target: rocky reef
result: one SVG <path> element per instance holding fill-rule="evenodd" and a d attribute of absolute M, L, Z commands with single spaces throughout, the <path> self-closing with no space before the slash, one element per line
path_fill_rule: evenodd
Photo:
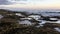
<path fill-rule="evenodd" d="M 46 18 L 48 17 L 44 17 L 40 15 L 42 14 L 37 15 L 39 14 L 28 14 L 25 12 L 19 12 L 15 11 L 15 12 L 7 10 L 0 9 L 0 34 L 60 34 L 60 23 L 58 23 L 56 21 L 52 21 L 48 19 L 51 17 Z M 41 24 L 43 21 L 40 20 L 44 20 L 46 22 L 43 24 Z M 59 20 L 58 17 L 57 19 Z M 55 22 L 56 22 L 56 23 L 52 23 Z M 51 23 L 50 24 L 50 22 L 51 22 Z M 42 25 L 44 26 L 41 26 Z M 39 23 L 40 23 L 40 24 L 39 24 Z"/>

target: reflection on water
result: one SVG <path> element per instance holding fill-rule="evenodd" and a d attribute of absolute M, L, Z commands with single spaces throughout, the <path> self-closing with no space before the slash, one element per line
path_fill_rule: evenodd
<path fill-rule="evenodd" d="M 30 21 L 29 20 L 32 20 L 35 19 L 36 21 L 39 21 L 39 23 L 38 23 L 39 25 L 37 25 L 37 27 L 44 26 L 43 24 L 45 24 L 45 23 L 58 23 L 58 24 L 60 23 L 60 19 L 57 19 L 57 18 L 52 18 L 52 16 L 60 16 L 60 13 L 57 13 L 57 12 L 40 12 L 40 14 L 39 15 L 34 15 L 34 14 L 30 15 L 24 18 L 20 18 L 22 21 L 18 21 L 19 22 L 19 24 L 27 24 L 27 25 L 32 25 L 33 23 Z M 51 18 L 46 18 L 47 20 L 43 20 L 43 19 L 41 19 L 42 18 L 41 15 L 43 16 L 50 16 Z M 24 16 L 22 14 L 18 13 L 14 14 L 18 16 Z M 50 21 L 47 21 L 48 19 L 50 19 Z M 40 18 L 41 20 L 39 20 Z M 41 14 L 41 15 L 40 14 Z"/>
<path fill-rule="evenodd" d="M 60 28 L 53 28 L 57 31 L 60 32 Z"/>
<path fill-rule="evenodd" d="M 45 20 L 41 20 L 41 23 L 37 23 L 39 24 L 37 27 L 43 26 L 44 23 L 45 25 L 46 21 Z"/>
<path fill-rule="evenodd" d="M 42 24 L 49 23 L 56 23 L 60 24 L 60 20 L 56 21 L 52 21 L 40 20 L 36 20 L 40 22 L 37 24 L 40 24 L 35 27 L 45 26 Z M 19 21 L 19 24 L 25 24 L 30 25 L 35 24 L 30 21 L 28 20 L 30 19 L 26 20 Z M 52 20 L 54 20 L 53 18 Z"/>
<path fill-rule="evenodd" d="M 43 24 L 45 24 L 45 23 L 57 23 L 60 24 L 60 19 L 57 19 L 57 18 L 48 18 L 46 17 L 47 20 L 43 20 L 43 18 L 41 17 L 40 13 L 39 15 L 34 15 L 33 13 L 32 15 L 29 15 L 27 17 L 25 17 L 26 16 L 19 13 L 14 14 L 17 15 L 18 17 L 20 17 L 22 16 L 26 18 L 18 18 L 21 19 L 22 21 L 19 20 L 18 22 L 19 22 L 19 24 L 27 24 L 27 25 L 31 25 L 35 23 L 32 23 L 31 21 L 28 20 L 33 20 L 34 21 L 35 20 L 35 22 L 38 21 L 38 23 L 39 25 L 37 25 L 37 27 L 44 26 Z M 59 16 L 60 15 L 60 13 L 45 13 L 45 12 L 43 12 L 41 13 L 43 16 Z M 4 16 L 0 15 L 0 19 Z M 48 19 L 50 19 L 50 21 L 47 21 Z M 33 19 L 35 19 L 33 20 Z M 40 19 L 40 20 L 39 20 Z M 51 21 L 52 20 L 52 21 Z"/>
<path fill-rule="evenodd" d="M 39 25 L 37 25 L 37 27 L 44 26 L 43 24 L 45 24 L 45 23 L 57 23 L 60 24 L 60 19 L 57 19 L 57 18 L 49 18 L 50 20 L 47 21 L 47 20 L 40 19 L 41 17 L 39 15 L 31 15 L 25 18 L 20 18 L 22 21 L 18 21 L 19 22 L 19 24 L 33 25 L 32 24 L 35 24 L 28 20 L 32 20 L 34 19 L 39 22 L 38 23 Z M 48 19 L 48 18 L 47 19 Z M 40 19 L 40 20 L 39 19 Z"/>
<path fill-rule="evenodd" d="M 40 26 L 45 26 L 42 24 L 49 23 L 55 23 L 60 24 L 60 20 L 56 21 L 48 21 L 42 20 L 40 24 L 39 22 Z"/>
<path fill-rule="evenodd" d="M 0 14 L 0 19 L 3 18 L 2 14 L 1 16 Z"/>
<path fill-rule="evenodd" d="M 31 22 L 27 20 L 22 20 L 24 21 L 19 21 L 19 24 L 26 24 L 31 25 Z"/>
<path fill-rule="evenodd" d="M 18 20 L 19 24 L 31 25 L 35 24 L 33 23 L 32 23 L 28 20 L 22 20 L 24 21 L 19 21 Z"/>
<path fill-rule="evenodd" d="M 4 32 L 5 33 L 5 31 L 8 33 L 10 33 L 10 34 L 13 33 L 14 34 L 15 33 L 15 30 L 18 33 L 18 32 L 23 34 L 31 33 L 31 34 L 55 34 L 55 33 L 58 34 L 59 31 L 59 34 L 60 34 L 60 19 L 59 18 L 60 18 L 60 16 L 57 17 L 55 17 L 56 15 L 54 14 L 53 17 L 49 15 L 47 13 L 44 14 L 44 13 L 42 13 L 44 16 L 41 15 L 40 14 L 29 14 L 29 15 L 23 14 L 23 13 L 22 14 L 18 12 L 18 13 L 16 13 L 15 12 L 13 13 L 11 12 L 11 14 L 10 14 L 10 12 L 7 13 L 7 14 L 5 14 L 6 12 L 4 12 L 0 15 L 0 18 L 2 18 L 2 19 L 0 19 L 1 22 L 0 24 L 1 24 L 0 26 L 1 26 L 0 31 L 2 27 L 2 33 Z M 50 17 L 47 17 L 47 16 L 50 16 Z M 6 28 L 8 28 L 8 30 Z M 11 14 L 13 14 L 11 15 Z M 2 16 L 2 15 L 4 15 Z M 46 15 L 45 14 L 46 14 Z M 46 16 L 47 15 L 47 16 Z M 55 16 L 54 16 L 55 15 Z M 3 17 L 3 18 L 2 17 Z M 6 29 L 6 30 L 5 30 Z M 7 31 L 6 30 L 7 30 Z M 8 31 L 8 32 L 7 31 Z M 13 32 L 14 32 L 14 33 Z"/>
<path fill-rule="evenodd" d="M 59 23 L 60 25 L 60 20 L 59 20 L 55 23 Z"/>

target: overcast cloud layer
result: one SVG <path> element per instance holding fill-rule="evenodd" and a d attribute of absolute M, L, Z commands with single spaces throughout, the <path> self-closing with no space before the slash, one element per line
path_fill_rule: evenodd
<path fill-rule="evenodd" d="M 8 5 L 18 3 L 19 4 L 23 4 L 27 2 L 29 0 L 0 0 L 0 5 Z"/>
<path fill-rule="evenodd" d="M 3 7 L 12 8 L 27 8 L 32 9 L 30 8 L 34 9 L 47 8 L 60 8 L 60 0 L 0 0 L 0 8 L 5 8 Z"/>
<path fill-rule="evenodd" d="M 7 0 L 0 0 L 0 5 L 3 5 L 10 4 Z"/>
<path fill-rule="evenodd" d="M 60 3 L 60 0 L 0 0 L 0 5 L 3 5 L 8 4 L 6 5 L 13 4 L 17 4 L 15 3 L 19 4 L 23 4 L 27 3 L 30 4 L 28 3 L 35 4 L 49 4 L 56 3 Z"/>

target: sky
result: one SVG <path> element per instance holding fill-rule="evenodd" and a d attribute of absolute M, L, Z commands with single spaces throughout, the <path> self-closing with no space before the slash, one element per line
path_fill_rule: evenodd
<path fill-rule="evenodd" d="M 10 8 L 27 8 L 34 9 L 45 8 L 43 9 L 48 8 L 59 8 L 60 10 L 60 0 L 0 0 L 0 8 L 5 8 L 3 7 Z"/>

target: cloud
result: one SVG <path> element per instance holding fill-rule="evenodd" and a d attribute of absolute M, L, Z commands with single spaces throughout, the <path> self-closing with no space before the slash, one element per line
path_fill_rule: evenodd
<path fill-rule="evenodd" d="M 13 4 L 27 4 L 28 2 L 28 0 L 6 0 L 9 2 Z"/>
<path fill-rule="evenodd" d="M 34 8 L 32 9 L 39 8 L 60 8 L 60 0 L 34 0 L 22 1 L 12 1 L 4 0 L 0 0 L 0 7 L 3 8 L 1 7 L 5 8 L 3 7 L 12 8 L 31 8 L 29 9 Z M 2 5 L 3 5 L 3 6 L 2 7 Z"/>
<path fill-rule="evenodd" d="M 17 1 L 17 0 L 0 0 L 0 5 L 10 5 L 10 4 L 28 4 L 28 3 L 32 3 L 33 4 L 33 2 L 38 2 L 38 1 L 42 1 L 42 0 L 19 0 Z M 43 1 L 44 1 L 44 0 Z"/>
<path fill-rule="evenodd" d="M 60 0 L 17 0 L 19 1 L 15 0 L 0 0 L 0 5 L 8 5 L 12 4 L 10 5 L 15 4 L 47 4 L 54 3 L 58 3 L 59 2 L 60 4 Z"/>
<path fill-rule="evenodd" d="M 0 5 L 3 5 L 10 4 L 7 0 L 0 0 Z"/>
<path fill-rule="evenodd" d="M 0 0 L 0 5 L 7 5 L 18 4 L 26 4 L 26 2 L 27 0 L 26 1 L 24 0 L 16 1 L 18 0 L 14 1 L 16 0 Z"/>

